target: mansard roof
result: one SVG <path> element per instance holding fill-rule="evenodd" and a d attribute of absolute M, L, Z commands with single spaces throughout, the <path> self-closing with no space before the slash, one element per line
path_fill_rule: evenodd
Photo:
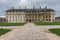
<path fill-rule="evenodd" d="M 38 12 L 36 11 L 43 12 L 54 12 L 56 10 L 50 9 L 10 9 L 5 12 Z"/>
<path fill-rule="evenodd" d="M 55 19 L 60 19 L 60 17 L 55 17 Z"/>

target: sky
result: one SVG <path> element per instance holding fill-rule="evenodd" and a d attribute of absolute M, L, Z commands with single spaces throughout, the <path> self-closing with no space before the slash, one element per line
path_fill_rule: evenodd
<path fill-rule="evenodd" d="M 12 7 L 16 8 L 20 8 L 18 7 L 22 8 L 26 7 L 29 8 L 33 8 L 34 7 L 39 8 L 41 5 L 41 8 L 44 8 L 46 5 L 48 9 L 49 8 L 56 10 L 55 11 L 56 16 L 55 14 L 56 18 L 58 16 L 60 16 L 60 0 L 0 0 L 0 16 L 5 16 L 6 11 L 5 13 L 5 11 L 12 8 Z"/>

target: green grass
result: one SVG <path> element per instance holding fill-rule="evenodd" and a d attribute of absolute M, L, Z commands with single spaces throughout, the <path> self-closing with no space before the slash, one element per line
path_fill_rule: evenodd
<path fill-rule="evenodd" d="M 22 26 L 23 25 L 27 23 L 0 23 L 0 26 Z"/>
<path fill-rule="evenodd" d="M 39 25 L 60 25 L 60 22 L 34 22 L 34 24 Z"/>
<path fill-rule="evenodd" d="M 59 36 L 60 36 L 60 28 L 57 28 L 53 29 L 49 29 L 49 31 Z"/>
<path fill-rule="evenodd" d="M 12 31 L 9 29 L 0 29 L 0 36 L 6 34 L 6 33 Z"/>

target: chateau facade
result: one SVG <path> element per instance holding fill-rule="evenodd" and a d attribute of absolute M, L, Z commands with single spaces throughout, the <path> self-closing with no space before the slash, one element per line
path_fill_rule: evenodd
<path fill-rule="evenodd" d="M 6 22 L 6 18 L 2 17 L 0 17 L 0 22 Z"/>
<path fill-rule="evenodd" d="M 51 9 L 49 9 L 47 7 L 43 8 L 35 9 L 36 8 L 30 9 L 27 8 L 23 9 L 13 9 L 15 8 L 7 10 L 5 16 L 6 14 L 6 18 L 7 22 L 35 22 L 39 21 L 48 22 L 54 22 L 55 20 L 55 10 Z"/>

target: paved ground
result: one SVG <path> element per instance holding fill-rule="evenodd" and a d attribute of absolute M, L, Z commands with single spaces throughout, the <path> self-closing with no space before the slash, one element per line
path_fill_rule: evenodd
<path fill-rule="evenodd" d="M 12 31 L 6 34 L 1 37 L 0 36 L 0 40 L 59 40 L 60 37 L 57 36 L 53 34 L 49 33 L 48 33 L 47 29 L 52 28 L 56 28 L 56 27 L 57 26 L 45 26 L 47 27 L 43 26 L 37 26 L 32 23 L 27 23 L 26 25 L 18 27 L 7 27 L 5 28 L 10 28 L 14 31 Z M 57 29 L 59 27 L 60 29 L 60 26 L 58 26 Z M 0 28 L 2 28 L 1 26 Z M 4 27 L 3 26 L 3 28 L 4 28 Z"/>

